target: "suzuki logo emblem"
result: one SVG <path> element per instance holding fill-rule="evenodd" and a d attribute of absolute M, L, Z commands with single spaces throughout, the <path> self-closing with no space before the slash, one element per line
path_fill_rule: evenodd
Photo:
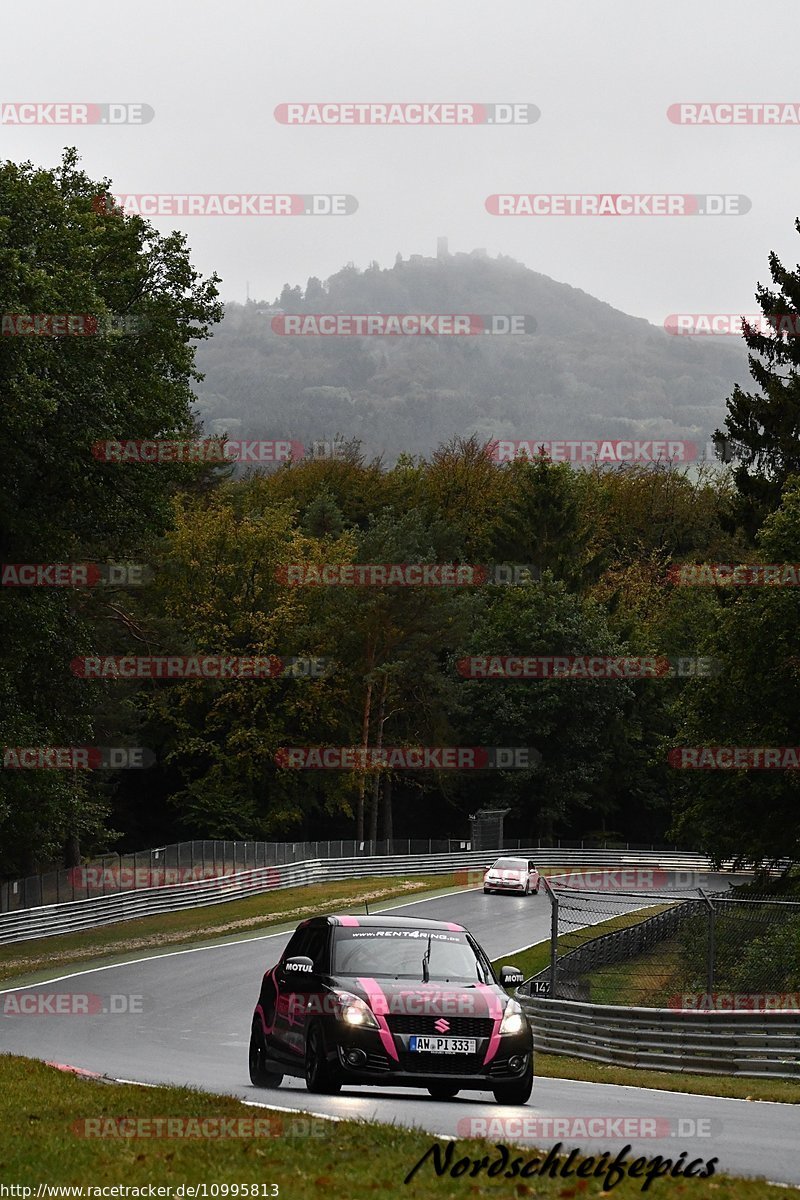
<path fill-rule="evenodd" d="M 435 1029 L 440 1033 L 444 1033 L 450 1029 L 450 1023 L 444 1018 L 439 1018 L 435 1023 Z"/>

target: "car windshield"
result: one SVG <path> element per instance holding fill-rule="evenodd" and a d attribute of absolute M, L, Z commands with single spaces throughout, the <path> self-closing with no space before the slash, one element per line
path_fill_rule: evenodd
<path fill-rule="evenodd" d="M 339 928 L 335 934 L 333 972 L 337 975 L 424 980 L 423 958 L 427 958 L 428 981 L 486 983 L 492 982 L 490 971 L 471 945 L 465 933 L 436 930 L 377 928 Z"/>
<path fill-rule="evenodd" d="M 492 869 L 499 870 L 508 870 L 523 871 L 527 872 L 527 861 L 523 860 L 508 858 L 501 858 L 495 862 Z"/>

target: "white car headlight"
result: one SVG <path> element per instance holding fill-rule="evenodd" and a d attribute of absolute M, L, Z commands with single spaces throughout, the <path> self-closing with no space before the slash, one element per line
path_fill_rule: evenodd
<path fill-rule="evenodd" d="M 508 1034 L 518 1034 L 524 1029 L 525 1023 L 525 1019 L 522 1008 L 517 1001 L 511 999 L 506 1006 L 501 1023 L 499 1032 L 501 1035 Z"/>
<path fill-rule="evenodd" d="M 378 1023 L 371 1009 L 361 998 L 345 990 L 335 989 L 334 994 L 338 1002 L 340 1018 L 348 1025 L 358 1027 L 379 1028 Z"/>

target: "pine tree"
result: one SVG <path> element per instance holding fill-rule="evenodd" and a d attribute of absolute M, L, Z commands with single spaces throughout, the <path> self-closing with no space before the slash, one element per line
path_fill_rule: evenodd
<path fill-rule="evenodd" d="M 750 373 L 761 390 L 759 394 L 745 392 L 737 385 L 729 400 L 724 432 L 717 429 L 713 437 L 718 447 L 727 445 L 737 461 L 734 476 L 740 495 L 740 518 L 752 532 L 761 524 L 765 516 L 779 506 L 785 483 L 791 475 L 800 474 L 800 265 L 792 272 L 785 269 L 774 250 L 769 256 L 769 268 L 775 290 L 758 284 L 755 298 L 771 330 L 765 333 L 743 322 L 743 335 L 749 350 Z M 800 234 L 800 219 L 796 219 L 795 228 Z"/>
<path fill-rule="evenodd" d="M 305 532 L 311 536 L 318 538 L 330 537 L 335 538 L 339 536 L 344 528 L 344 517 L 331 492 L 323 488 L 308 506 L 304 515 L 302 526 Z"/>

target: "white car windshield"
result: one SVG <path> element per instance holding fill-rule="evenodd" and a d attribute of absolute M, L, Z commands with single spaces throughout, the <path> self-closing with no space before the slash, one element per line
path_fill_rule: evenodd
<path fill-rule="evenodd" d="M 508 858 L 501 858 L 493 865 L 492 870 L 508 870 L 524 872 L 528 871 L 527 861 Z"/>

